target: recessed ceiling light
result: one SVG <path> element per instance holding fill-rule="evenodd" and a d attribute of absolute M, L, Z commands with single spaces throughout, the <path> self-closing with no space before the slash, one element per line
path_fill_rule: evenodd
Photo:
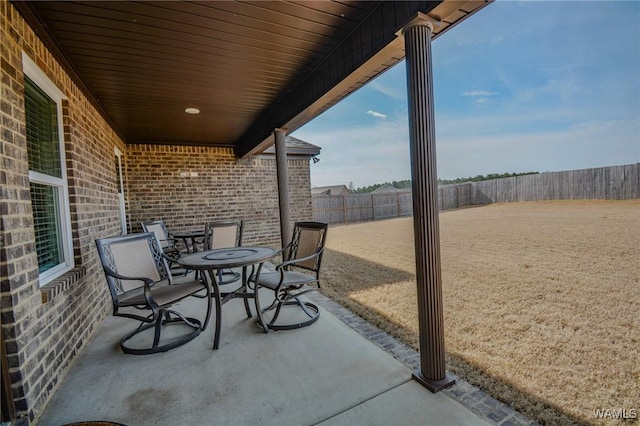
<path fill-rule="evenodd" d="M 198 114 L 200 113 L 200 109 L 193 107 L 188 107 L 183 111 L 188 114 L 194 114 L 192 115 Z"/>

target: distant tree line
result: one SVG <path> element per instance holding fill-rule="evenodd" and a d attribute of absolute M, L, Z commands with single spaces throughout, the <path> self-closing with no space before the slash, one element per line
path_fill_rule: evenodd
<path fill-rule="evenodd" d="M 474 182 L 488 180 L 520 176 L 528 175 L 539 174 L 539 172 L 524 172 L 520 173 L 493 173 L 486 175 L 478 175 L 474 177 L 463 178 L 459 178 L 452 180 L 448 180 L 438 179 L 438 184 L 442 185 L 463 183 L 468 182 Z"/>
<path fill-rule="evenodd" d="M 404 189 L 411 188 L 411 180 L 403 180 L 399 181 L 387 182 L 379 184 L 375 184 L 363 187 L 355 188 L 354 189 L 350 183 L 349 189 L 354 193 L 369 193 L 383 186 L 392 186 L 398 189 Z"/>
<path fill-rule="evenodd" d="M 486 175 L 476 175 L 475 177 L 459 178 L 451 180 L 443 179 L 438 179 L 438 184 L 441 185 L 456 184 L 468 182 L 474 182 L 488 180 L 527 175 L 537 174 L 540 172 L 524 172 L 520 173 L 493 173 Z M 402 181 L 385 182 L 385 183 L 369 185 L 364 187 L 354 188 L 352 181 L 349 185 L 349 189 L 354 193 L 369 193 L 383 186 L 391 186 L 397 189 L 406 189 L 411 188 L 411 180 L 400 180 Z"/>

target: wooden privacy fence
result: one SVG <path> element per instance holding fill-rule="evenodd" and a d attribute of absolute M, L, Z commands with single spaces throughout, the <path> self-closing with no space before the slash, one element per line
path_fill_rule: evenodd
<path fill-rule="evenodd" d="M 331 224 L 369 221 L 412 215 L 412 197 L 411 190 L 385 193 L 354 194 L 342 195 L 323 195 L 313 196 L 313 219 Z"/>
<path fill-rule="evenodd" d="M 538 174 L 499 179 L 488 181 L 475 182 L 473 191 L 473 204 L 485 204 L 499 202 L 581 199 L 598 199 L 609 200 L 636 199 L 640 198 L 640 162 L 636 164 Z"/>
<path fill-rule="evenodd" d="M 443 210 L 501 202 L 579 199 L 640 199 L 640 163 L 627 165 L 528 175 L 460 184 L 439 186 L 438 191 L 439 210 Z M 313 196 L 313 216 L 314 220 L 335 224 L 378 220 L 412 215 L 412 194 L 410 190 L 400 190 L 396 192 L 380 193 Z"/>

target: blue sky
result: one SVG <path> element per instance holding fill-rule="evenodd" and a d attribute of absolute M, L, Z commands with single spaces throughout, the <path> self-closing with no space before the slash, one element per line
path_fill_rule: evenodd
<path fill-rule="evenodd" d="M 432 45 L 435 102 L 438 177 L 448 179 L 492 173 L 569 170 L 640 162 L 640 1 L 516 1 L 498 0 L 435 40 Z M 322 147 L 320 162 L 311 165 L 312 187 L 352 183 L 356 187 L 410 178 L 405 65 L 403 61 L 291 135 Z"/>

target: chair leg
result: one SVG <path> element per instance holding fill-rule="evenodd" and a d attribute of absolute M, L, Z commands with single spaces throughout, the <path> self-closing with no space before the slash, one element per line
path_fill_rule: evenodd
<path fill-rule="evenodd" d="M 269 327 L 272 327 L 275 323 L 280 314 L 283 303 L 277 303 L 275 312 L 273 317 L 269 324 Z M 269 309 L 273 309 L 273 305 L 274 307 L 273 303 L 270 308 L 266 308 Z"/>
<path fill-rule="evenodd" d="M 193 297 L 206 299 L 207 303 L 207 307 L 205 319 L 202 325 L 201 331 L 205 331 L 210 321 L 212 304 L 211 299 L 211 288 L 205 278 L 204 282 L 205 286 L 202 290 L 206 290 L 204 296 L 198 293 L 190 295 Z M 195 272 L 201 272 L 200 270 Z"/>
<path fill-rule="evenodd" d="M 269 328 L 267 324 L 262 315 L 263 312 L 269 309 L 272 305 L 266 309 L 262 309 L 259 302 L 259 286 L 255 283 L 254 290 L 254 300 L 257 318 L 257 324 L 263 329 L 264 333 L 269 333 Z"/>
<path fill-rule="evenodd" d="M 295 299 L 297 303 L 304 312 L 311 318 L 317 317 L 318 313 L 318 311 L 317 306 L 310 303 L 308 305 L 298 297 L 295 298 Z M 309 307 L 310 306 L 314 307 L 315 311 L 314 313 L 310 312 Z"/>
<path fill-rule="evenodd" d="M 219 343 L 221 328 L 222 305 L 220 289 L 218 285 L 213 271 L 209 271 L 210 277 L 211 293 L 211 297 L 215 300 L 216 319 L 215 330 L 214 337 L 213 350 L 217 350 L 219 347 Z"/>
<path fill-rule="evenodd" d="M 310 302 L 304 301 L 299 297 L 294 297 L 293 300 L 281 301 L 275 300 L 269 307 L 262 309 L 261 313 L 271 310 L 275 308 L 275 313 L 271 320 L 266 325 L 264 322 L 263 317 L 260 313 L 259 317 L 262 322 L 261 324 L 265 329 L 276 330 L 290 330 L 305 327 L 311 325 L 319 319 L 320 313 L 318 306 Z M 282 310 L 283 306 L 295 306 L 301 308 L 304 313 L 309 317 L 309 320 L 296 323 L 286 324 L 275 324 Z"/>
<path fill-rule="evenodd" d="M 170 318 L 166 312 L 163 314 L 161 311 L 158 317 L 158 318 L 155 323 L 154 332 L 154 338 L 152 348 L 156 348 L 159 346 L 161 331 L 162 326 L 164 321 L 170 320 Z M 168 317 L 164 320 L 163 321 L 163 316 Z"/>
<path fill-rule="evenodd" d="M 207 302 L 207 311 L 204 324 L 203 324 L 202 328 L 203 332 L 207 327 L 210 320 L 211 314 L 212 303 L 211 298 L 211 291 L 209 286 L 207 284 L 206 291 L 206 295 L 205 295 Z"/>
<path fill-rule="evenodd" d="M 133 331 L 123 337 L 120 344 L 122 351 L 127 354 L 142 355 L 164 352 L 182 345 L 192 340 L 199 335 L 202 329 L 202 325 L 199 320 L 190 317 L 186 317 L 175 311 L 162 309 L 159 314 L 157 320 L 152 322 L 143 322 Z M 183 324 L 189 326 L 192 330 L 178 339 L 172 341 L 161 346 L 161 341 L 162 327 L 175 324 Z M 153 343 L 150 348 L 136 348 L 127 345 L 128 341 L 135 336 L 151 328 L 154 328 L 154 334 Z M 172 313 L 176 318 L 171 318 Z"/>
<path fill-rule="evenodd" d="M 243 292 L 248 293 L 250 289 L 247 279 L 246 273 L 247 271 L 247 267 L 246 266 L 242 268 L 242 272 L 241 277 L 243 285 Z M 249 303 L 248 297 L 243 297 L 243 300 L 247 317 L 251 319 L 252 315 Z"/>

